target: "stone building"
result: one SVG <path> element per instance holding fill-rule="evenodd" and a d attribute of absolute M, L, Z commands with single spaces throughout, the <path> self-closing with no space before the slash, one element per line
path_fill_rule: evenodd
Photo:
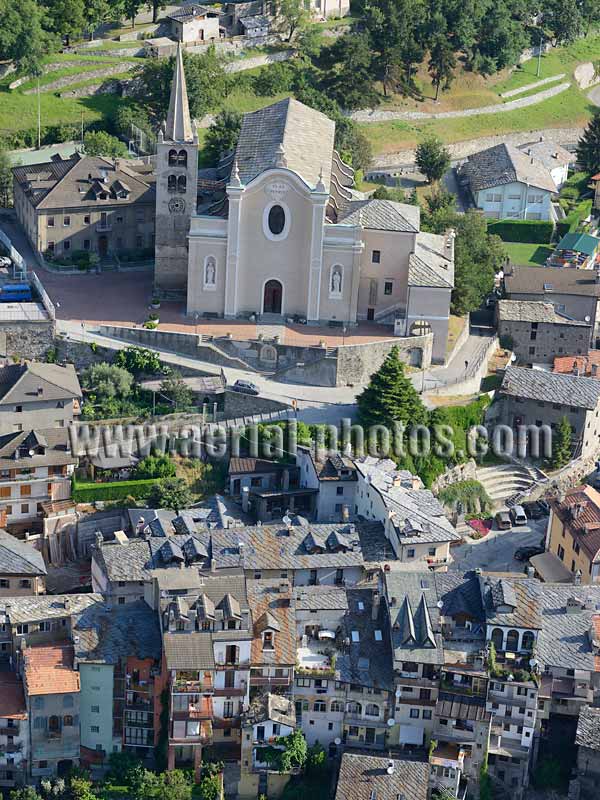
<path fill-rule="evenodd" d="M 219 17 L 218 13 L 202 5 L 192 3 L 180 6 L 168 14 L 167 18 L 171 24 L 171 33 L 177 42 L 188 43 L 198 43 L 219 39 Z"/>
<path fill-rule="evenodd" d="M 14 671 L 3 671 L 0 675 L 0 787 L 5 790 L 9 790 L 26 783 L 28 778 L 29 738 L 29 728 L 27 718 L 27 712 L 23 690 L 23 684 L 21 679 Z"/>
<path fill-rule="evenodd" d="M 510 347 L 521 364 L 552 363 L 556 355 L 560 355 L 568 353 L 580 355 L 586 352 L 591 336 L 591 323 L 571 319 L 556 311 L 555 306 L 549 302 L 513 300 L 500 300 L 497 305 L 497 314 L 498 332 L 500 339 L 507 336 L 510 340 Z"/>
<path fill-rule="evenodd" d="M 114 160 L 97 156 L 83 156 L 78 153 L 67 159 L 57 158 L 49 162 L 13 168 L 14 207 L 18 218 L 35 252 L 69 256 L 75 251 L 88 251 L 103 257 L 113 253 L 120 253 L 154 247 L 154 197 L 153 176 L 146 166 L 119 159 Z"/>
<path fill-rule="evenodd" d="M 0 596 L 9 597 L 21 595 L 36 595 L 45 593 L 45 582 L 47 571 L 42 553 L 26 541 L 20 540 L 0 528 Z"/>
<path fill-rule="evenodd" d="M 454 235 L 451 230 L 442 236 L 421 232 L 419 208 L 386 200 L 358 199 L 353 189 L 354 171 L 342 161 L 334 146 L 335 124 L 325 115 L 290 98 L 244 116 L 235 152 L 225 155 L 216 167 L 196 173 L 198 145 L 188 106 L 181 51 L 177 57 L 169 111 L 157 154 L 157 236 L 155 281 L 159 291 L 186 294 L 188 314 L 232 318 L 256 315 L 278 320 L 301 318 L 311 324 L 332 322 L 340 327 L 365 320 L 394 325 L 398 336 L 434 331 L 433 361 L 444 361 L 448 329 L 450 296 L 454 283 Z"/>
<path fill-rule="evenodd" d="M 600 493 L 592 486 L 584 485 L 570 489 L 566 494 L 551 501 L 551 509 L 546 544 L 547 550 L 557 556 L 574 578 L 583 584 L 597 583 L 600 578 Z"/>
<path fill-rule="evenodd" d="M 592 800 L 597 797 L 598 787 L 600 780 L 600 709 L 585 705 L 581 710 L 579 715 L 575 743 L 578 747 L 577 754 L 577 775 L 581 788 L 581 800 Z"/>

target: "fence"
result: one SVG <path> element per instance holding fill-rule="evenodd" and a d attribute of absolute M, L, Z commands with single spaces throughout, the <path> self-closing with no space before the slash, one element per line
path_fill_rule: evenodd
<path fill-rule="evenodd" d="M 48 314 L 52 320 L 56 320 L 56 314 L 55 307 L 48 295 L 37 275 L 35 272 L 31 272 L 30 277 L 31 282 L 37 291 Z"/>
<path fill-rule="evenodd" d="M 26 275 L 27 270 L 27 266 L 22 256 L 14 247 L 11 240 L 5 232 L 0 228 L 0 240 L 6 248 L 10 257 L 15 265 L 19 268 L 23 275 Z"/>

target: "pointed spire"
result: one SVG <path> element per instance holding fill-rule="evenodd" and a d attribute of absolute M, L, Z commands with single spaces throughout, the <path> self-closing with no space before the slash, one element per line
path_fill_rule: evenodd
<path fill-rule="evenodd" d="M 436 647 L 436 643 L 435 636 L 425 596 L 423 593 L 415 616 L 415 620 L 419 635 L 419 643 L 425 647 Z"/>
<path fill-rule="evenodd" d="M 318 182 L 315 188 L 315 191 L 320 192 L 326 192 L 326 187 L 324 181 L 324 174 L 323 165 L 321 165 Z"/>
<path fill-rule="evenodd" d="M 275 163 L 275 167 L 287 167 L 287 162 L 283 142 L 280 142 L 277 149 Z"/>
<path fill-rule="evenodd" d="M 233 167 L 229 184 L 230 186 L 238 188 L 242 186 L 239 169 L 238 161 L 236 156 L 234 162 Z"/>
<path fill-rule="evenodd" d="M 401 618 L 400 627 L 402 644 L 415 644 L 416 640 L 415 629 L 412 611 L 408 596 L 405 596 L 400 612 Z"/>
<path fill-rule="evenodd" d="M 181 44 L 178 43 L 174 74 L 171 89 L 170 100 L 164 136 L 165 140 L 177 142 L 194 142 L 194 135 L 188 100 Z"/>

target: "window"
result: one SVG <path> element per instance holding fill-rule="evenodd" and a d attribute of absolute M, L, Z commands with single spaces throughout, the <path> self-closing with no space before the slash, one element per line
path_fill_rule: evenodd
<path fill-rule="evenodd" d="M 435 556 L 437 552 L 437 549 L 434 547 L 432 547 L 428 549 L 428 555 L 431 556 Z"/>
<path fill-rule="evenodd" d="M 431 719 L 432 717 L 432 711 L 428 709 L 423 709 L 422 712 L 422 718 L 425 719 Z"/>
<path fill-rule="evenodd" d="M 558 553 L 558 557 L 562 560 L 564 560 L 565 551 L 562 545 L 559 545 L 557 555 Z"/>
<path fill-rule="evenodd" d="M 331 702 L 330 709 L 330 713 L 342 713 L 344 709 L 343 707 L 343 703 L 339 701 L 335 700 Z"/>
<path fill-rule="evenodd" d="M 327 709 L 326 707 L 326 703 L 323 701 L 315 701 L 313 708 L 314 711 L 317 712 L 321 713 L 325 713 Z"/>
<path fill-rule="evenodd" d="M 286 221 L 285 211 L 281 205 L 275 204 L 270 209 L 268 213 L 268 226 L 269 230 L 274 236 L 278 236 L 282 234 L 284 230 Z"/>
<path fill-rule="evenodd" d="M 120 605 L 124 605 L 125 603 L 125 597 L 118 597 L 118 604 Z"/>
<path fill-rule="evenodd" d="M 0 579 L 0 588 L 9 588 L 10 586 L 10 581 L 6 579 Z"/>
<path fill-rule="evenodd" d="M 168 156 L 168 165 L 171 166 L 176 166 L 178 162 L 178 154 L 176 150 L 173 149 L 169 151 Z"/>
<path fill-rule="evenodd" d="M 169 193 L 174 193 L 177 189 L 177 177 L 174 175 L 169 175 L 167 181 L 167 188 Z"/>
<path fill-rule="evenodd" d="M 232 718 L 234 715 L 234 705 L 233 701 L 224 701 L 224 718 Z"/>
<path fill-rule="evenodd" d="M 384 295 L 392 295 L 393 291 L 393 282 L 391 281 L 386 281 L 384 284 Z"/>
<path fill-rule="evenodd" d="M 420 713 L 419 709 L 411 708 L 410 711 L 410 718 L 414 719 L 419 718 L 420 714 Z"/>
<path fill-rule="evenodd" d="M 91 216 L 89 214 L 85 214 L 87 215 L 84 215 L 84 224 L 90 224 L 91 220 Z"/>
<path fill-rule="evenodd" d="M 51 254 L 52 253 L 55 251 L 55 242 L 53 241 L 49 241 L 48 244 L 48 250 Z"/>
<path fill-rule="evenodd" d="M 63 221 L 63 226 L 65 227 L 69 227 L 71 224 L 71 220 L 70 216 L 64 216 Z"/>
<path fill-rule="evenodd" d="M 69 239 L 67 239 L 63 241 L 63 249 L 66 251 L 70 250 L 71 246 L 71 243 Z"/>
<path fill-rule="evenodd" d="M 530 346 L 528 349 L 529 356 L 530 355 L 535 355 L 535 346 Z"/>
<path fill-rule="evenodd" d="M 348 735 L 352 737 L 358 737 L 359 733 L 359 729 L 358 726 L 349 726 Z"/>
<path fill-rule="evenodd" d="M 29 632 L 29 628 L 27 623 L 23 623 L 25 624 L 19 624 L 16 626 L 17 632 L 17 634 L 26 634 Z M 42 702 L 42 706 L 35 706 L 38 707 L 43 707 L 43 703 Z"/>
<path fill-rule="evenodd" d="M 368 704 L 366 705 L 365 714 L 368 716 L 379 717 L 379 706 L 375 704 Z"/>
<path fill-rule="evenodd" d="M 4 486 L 0 488 L 0 498 L 7 498 L 11 496 L 11 488 L 9 485 L 8 487 Z"/>
<path fill-rule="evenodd" d="M 89 239 L 85 239 L 83 245 L 84 243 L 84 250 L 90 250 L 90 241 Z"/>
<path fill-rule="evenodd" d="M 142 248 L 143 246 L 143 237 L 140 235 L 136 235 L 135 242 L 136 240 L 136 247 L 138 248 Z"/>
<path fill-rule="evenodd" d="M 255 478 L 251 478 L 251 487 L 262 487 L 262 478 L 260 477 L 253 477 Z"/>
<path fill-rule="evenodd" d="M 372 253 L 372 257 L 371 259 L 372 263 L 380 263 L 381 259 L 381 251 L 379 250 L 373 250 Z"/>
<path fill-rule="evenodd" d="M 54 216 L 49 216 L 47 220 L 47 227 L 54 227 L 55 225 L 55 220 Z"/>
<path fill-rule="evenodd" d="M 74 720 L 73 716 L 69 715 L 65 715 L 63 718 L 63 726 L 66 727 L 72 727 L 74 724 Z"/>
<path fill-rule="evenodd" d="M 34 707 L 36 710 L 40 710 L 44 708 L 44 697 L 40 696 L 36 696 L 34 702 Z M 19 632 L 18 628 L 23 626 L 17 626 L 17 630 L 18 634 Z"/>
<path fill-rule="evenodd" d="M 92 705 L 91 708 L 91 713 L 99 713 L 99 709 L 100 710 L 98 705 Z"/>
<path fill-rule="evenodd" d="M 99 733 L 100 731 L 100 730 L 99 726 L 91 726 L 90 730 L 91 730 L 92 733 Z"/>
<path fill-rule="evenodd" d="M 409 558 L 410 559 L 415 557 L 415 548 L 408 548 L 407 551 L 407 558 Z"/>
<path fill-rule="evenodd" d="M 343 486 L 340 486 L 336 487 L 336 493 L 339 497 L 340 496 L 344 494 L 344 488 Z"/>
<path fill-rule="evenodd" d="M 186 185 L 187 181 L 186 176 L 182 175 L 180 175 L 177 179 L 177 189 L 178 193 L 185 193 L 186 191 Z"/>
<path fill-rule="evenodd" d="M 309 678 L 296 678 L 296 685 L 299 687 L 309 688 L 311 685 L 311 679 Z"/>

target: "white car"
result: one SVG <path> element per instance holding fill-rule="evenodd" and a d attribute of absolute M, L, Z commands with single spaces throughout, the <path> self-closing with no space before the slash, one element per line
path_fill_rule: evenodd
<path fill-rule="evenodd" d="M 12 266 L 12 261 L 10 257 L 4 256 L 0 256 L 0 268 L 4 268 L 4 267 L 8 268 Z"/>

